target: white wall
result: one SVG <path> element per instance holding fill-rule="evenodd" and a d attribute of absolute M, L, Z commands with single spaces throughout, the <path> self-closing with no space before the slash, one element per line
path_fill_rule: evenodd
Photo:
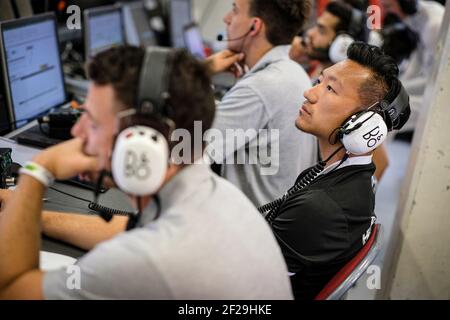
<path fill-rule="evenodd" d="M 433 71 L 433 75 L 425 94 L 425 101 L 429 101 L 427 108 L 422 114 L 416 133 L 416 138 L 413 143 L 409 167 L 401 197 L 399 210 L 400 216 L 399 236 L 396 242 L 398 257 L 393 269 L 392 280 L 389 297 L 393 299 L 450 299 L 450 107 L 450 1 L 446 8 L 446 13 L 436 56 L 437 62 Z"/>
<path fill-rule="evenodd" d="M 224 15 L 231 9 L 233 0 L 193 0 L 194 13 L 194 17 L 196 21 L 200 24 L 201 31 L 203 36 L 206 41 L 213 42 L 215 41 L 218 34 L 225 31 L 225 25 L 223 21 Z"/>

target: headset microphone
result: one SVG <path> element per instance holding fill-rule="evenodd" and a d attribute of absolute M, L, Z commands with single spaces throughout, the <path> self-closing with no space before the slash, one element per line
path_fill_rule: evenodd
<path fill-rule="evenodd" d="M 240 40 L 246 38 L 251 32 L 255 30 L 255 26 L 254 24 L 250 27 L 249 31 L 242 36 L 237 38 L 231 39 L 226 39 L 223 34 L 219 34 L 217 37 L 217 41 L 221 42 L 224 41 L 228 42 Z"/>

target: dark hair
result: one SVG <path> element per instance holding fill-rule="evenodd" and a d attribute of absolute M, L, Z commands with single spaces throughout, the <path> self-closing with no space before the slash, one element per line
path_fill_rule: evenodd
<path fill-rule="evenodd" d="M 344 32 L 349 33 L 356 33 L 354 34 L 349 34 L 357 40 L 367 41 L 368 35 L 368 31 L 366 25 L 367 18 L 365 12 L 360 12 L 363 14 L 363 18 L 359 25 L 353 27 L 357 31 L 351 32 L 351 26 L 353 13 L 353 9 L 358 10 L 357 8 L 353 8 L 350 4 L 343 2 L 337 1 L 329 2 L 325 9 L 325 11 L 337 17 L 339 21 L 335 28 L 336 33 Z"/>
<path fill-rule="evenodd" d="M 399 70 L 397 65 L 393 58 L 383 53 L 383 52 L 380 48 L 361 42 L 354 42 L 349 48 L 347 53 L 349 59 L 367 68 L 371 71 L 373 76 L 363 83 L 359 89 L 359 95 L 362 103 L 366 108 L 378 101 L 386 100 L 391 104 L 397 96 L 402 85 L 398 79 L 399 74 Z"/>
<path fill-rule="evenodd" d="M 353 7 L 354 8 L 364 12 L 368 10 L 367 9 L 369 5 L 369 1 L 367 0 L 341 0 L 346 3 L 347 3 Z"/>
<path fill-rule="evenodd" d="M 273 46 L 290 44 L 295 36 L 302 30 L 303 26 L 309 15 L 311 7 L 310 0 L 250 0 L 250 14 L 262 19 L 266 25 L 266 37 Z"/>
<path fill-rule="evenodd" d="M 169 95 L 170 117 L 175 123 L 177 128 L 188 130 L 194 137 L 194 121 L 202 121 L 202 131 L 210 130 L 215 114 L 215 101 L 208 70 L 204 63 L 200 62 L 184 50 L 173 50 L 171 57 L 171 67 L 169 83 Z M 88 76 L 96 85 L 112 85 L 117 99 L 126 108 L 136 107 L 136 102 L 140 73 L 145 51 L 141 48 L 126 46 L 113 48 L 96 55 L 88 65 Z M 158 127 L 154 119 L 139 119 L 140 124 L 150 124 L 154 126 L 167 136 L 169 130 Z M 192 138 L 192 147 L 194 142 Z"/>
<path fill-rule="evenodd" d="M 408 15 L 413 15 L 417 13 L 418 9 L 418 0 L 398 0 L 399 5 L 404 13 Z"/>
<path fill-rule="evenodd" d="M 383 43 L 382 50 L 388 55 L 394 58 L 398 65 L 405 59 L 408 59 L 417 47 L 420 39 L 419 34 L 414 31 L 401 21 L 400 17 L 392 13 L 386 15 L 384 22 L 384 27 L 381 32 L 383 39 Z"/>

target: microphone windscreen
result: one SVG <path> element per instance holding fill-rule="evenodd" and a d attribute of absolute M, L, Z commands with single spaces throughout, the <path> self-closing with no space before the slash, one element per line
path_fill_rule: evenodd
<path fill-rule="evenodd" d="M 219 41 L 219 42 L 224 40 L 224 36 L 222 34 L 218 34 L 220 35 L 217 35 L 217 41 Z"/>

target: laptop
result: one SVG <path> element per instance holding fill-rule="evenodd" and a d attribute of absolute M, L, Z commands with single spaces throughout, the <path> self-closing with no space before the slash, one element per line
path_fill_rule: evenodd
<path fill-rule="evenodd" d="M 106 6 L 89 9 L 84 11 L 84 22 L 85 54 L 86 62 L 97 54 L 110 48 L 126 44 L 122 11 L 121 6 Z"/>
<path fill-rule="evenodd" d="M 24 127 L 28 123 L 47 113 L 53 109 L 68 104 L 68 97 L 65 86 L 58 42 L 56 19 L 53 13 L 47 13 L 41 15 L 4 22 L 0 24 L 0 55 L 3 67 L 3 80 L 5 89 L 6 103 L 8 109 L 9 119 L 12 125 L 12 130 Z"/>

